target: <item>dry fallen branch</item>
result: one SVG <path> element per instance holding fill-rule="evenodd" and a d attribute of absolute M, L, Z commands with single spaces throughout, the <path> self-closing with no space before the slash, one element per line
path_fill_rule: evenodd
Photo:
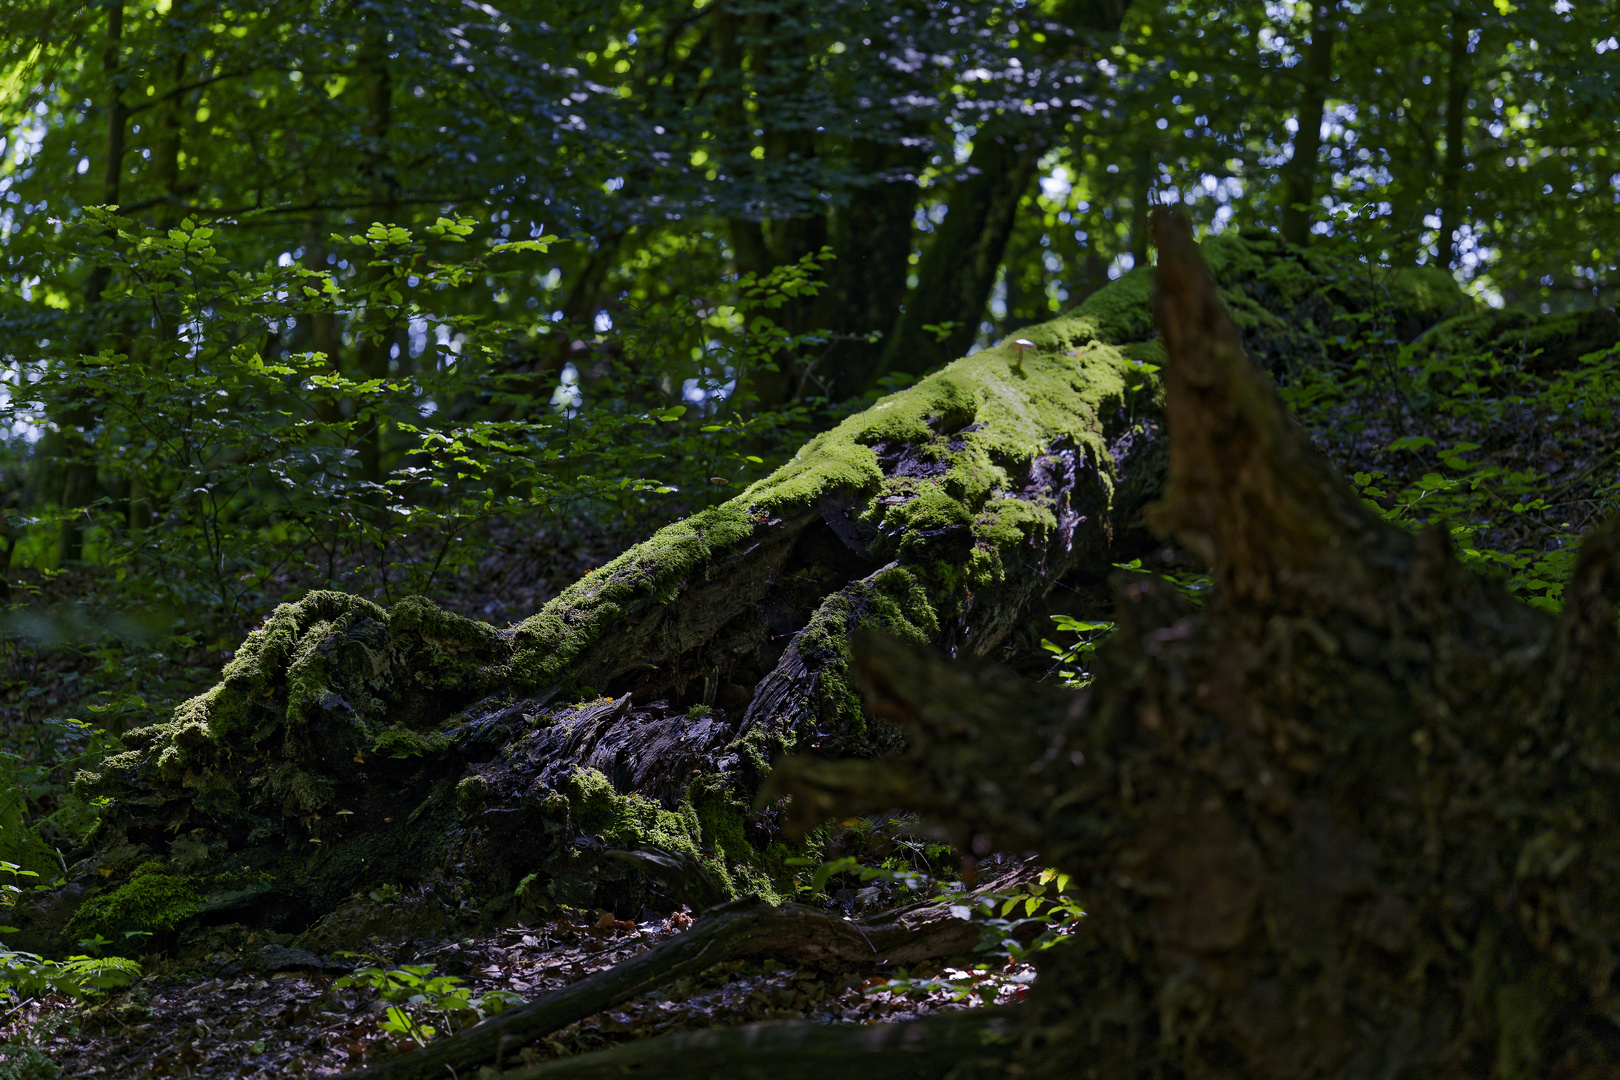
<path fill-rule="evenodd" d="M 903 965 L 966 953 L 980 940 L 980 928 L 949 913 L 950 904 L 963 902 L 961 893 L 917 902 L 856 922 L 798 904 L 777 908 L 755 899 L 738 900 L 706 911 L 693 928 L 625 962 L 495 1016 L 456 1035 L 419 1050 L 345 1075 L 341 1080 L 428 1080 L 502 1060 L 509 1054 L 568 1025 L 671 982 L 733 959 L 767 956 L 828 970 L 867 968 L 881 964 Z M 1037 870 L 1025 863 L 983 885 L 979 892 L 1008 890 L 1033 879 Z"/>

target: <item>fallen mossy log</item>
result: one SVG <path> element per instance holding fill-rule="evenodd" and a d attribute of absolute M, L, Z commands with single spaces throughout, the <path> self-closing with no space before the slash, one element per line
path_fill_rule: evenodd
<path fill-rule="evenodd" d="M 824 970 L 862 970 L 885 964 L 899 966 L 969 953 L 981 938 L 979 925 L 951 914 L 951 906 L 964 903 L 963 893 L 920 901 L 858 921 L 801 905 L 772 906 L 754 897 L 733 901 L 704 912 L 694 927 L 627 961 L 497 1015 L 459 1033 L 421 1049 L 348 1074 L 339 1080 L 428 1080 L 498 1062 L 563 1027 L 672 982 L 737 958 L 770 957 Z M 1027 863 L 985 884 L 979 894 L 1008 890 L 1034 879 L 1037 870 Z"/>
<path fill-rule="evenodd" d="M 610 907 L 621 913 L 746 893 L 774 896 L 787 880 L 774 807 L 752 808 L 770 760 L 787 749 L 865 759 L 896 751 L 903 740 L 891 723 L 868 720 L 850 679 L 849 636 L 870 626 L 965 657 L 996 657 L 1059 580 L 1102 576 L 1151 545 L 1141 511 L 1163 486 L 1162 389 L 1147 367 L 1164 361 L 1149 312 L 1146 267 L 1103 289 L 1065 317 L 1022 331 L 1037 346 L 1024 355 L 999 347 L 965 358 L 811 441 L 786 465 L 728 502 L 671 525 L 571 587 L 537 614 L 503 631 L 455 617 L 418 598 L 384 609 L 357 597 L 321 592 L 275 610 L 238 651 L 219 684 L 163 721 L 128 733 L 128 750 L 78 781 L 82 792 L 109 800 L 93 849 L 78 856 L 67 891 L 19 912 L 19 945 L 48 951 L 81 937 L 139 929 L 165 932 L 203 919 L 296 929 L 379 883 L 441 879 L 475 917 L 494 920 L 553 904 Z M 1467 301 L 1442 272 L 1408 272 L 1378 283 L 1261 235 L 1210 241 L 1226 298 L 1258 353 L 1274 357 L 1296 340 L 1327 342 L 1371 311 L 1412 335 Z"/>
<path fill-rule="evenodd" d="M 769 778 L 764 797 L 792 793 L 806 817 L 900 799 L 946 824 L 962 843 L 1026 844 L 1073 877 L 1089 914 L 1072 947 L 1043 954 L 1011 1068 L 1028 1077 L 1465 1078 L 1620 1076 L 1620 635 L 1620 527 L 1612 522 L 1586 538 L 1559 618 L 1531 608 L 1459 564 L 1443 531 L 1412 535 L 1382 521 L 1314 451 L 1244 350 L 1182 218 L 1158 214 L 1158 321 L 1165 340 L 1170 486 L 1149 520 L 1210 565 L 1215 590 L 1201 610 L 1151 576 L 1119 578 L 1116 633 L 1100 653 L 1096 681 L 1077 694 L 1032 687 L 994 669 L 967 669 L 918 646 L 873 636 L 860 644 L 858 668 L 875 712 L 905 727 L 907 750 L 884 763 L 784 760 Z"/>

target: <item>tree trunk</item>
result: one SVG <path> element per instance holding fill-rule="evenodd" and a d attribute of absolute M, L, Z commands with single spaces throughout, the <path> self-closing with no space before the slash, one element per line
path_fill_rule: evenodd
<path fill-rule="evenodd" d="M 140 929 L 178 928 L 197 917 L 300 926 L 377 882 L 453 879 L 489 920 L 556 903 L 637 911 L 642 904 L 698 903 L 746 892 L 772 897 L 791 888 L 780 833 L 782 807 L 754 803 L 772 759 L 789 749 L 868 759 L 902 748 L 900 729 L 864 711 L 851 678 L 850 635 L 869 626 L 967 658 L 998 658 L 1016 634 L 1038 643 L 1048 592 L 1061 580 L 1084 593 L 1117 563 L 1152 551 L 1142 508 L 1161 491 L 1165 467 L 1160 388 L 1140 365 L 1164 362 L 1148 310 L 1149 272 L 1145 267 L 1108 286 L 1068 315 L 1028 331 L 1034 350 L 985 349 L 809 442 L 790 463 L 728 502 L 673 525 L 583 579 L 534 616 L 503 631 L 456 617 L 414 597 L 385 610 L 361 599 L 323 592 L 277 609 L 242 645 L 219 686 L 124 740 L 131 749 L 79 781 L 84 791 L 113 799 L 93 852 L 83 853 L 71 876 L 88 900 L 68 924 L 40 916 L 28 928 L 33 945 L 121 931 L 156 879 L 174 902 Z M 1254 344 L 1343 327 L 1376 298 L 1340 267 L 1289 261 L 1275 239 L 1229 235 L 1210 241 L 1228 302 L 1247 320 Z M 1398 277 L 1379 289 L 1415 321 L 1433 318 L 1456 298 Z M 1315 265 L 1336 292 L 1303 288 Z M 1286 280 L 1293 307 L 1274 300 Z"/>
<path fill-rule="evenodd" d="M 58 407 L 36 457 L 29 485 L 34 496 L 29 502 L 55 503 L 64 512 L 59 529 L 58 565 L 77 562 L 83 554 L 83 526 L 76 510 L 94 501 L 97 493 L 96 470 L 87 447 L 85 429 L 95 423 L 98 411 L 93 395 L 87 393 Z M 103 64 L 107 98 L 107 144 L 101 196 L 103 205 L 116 206 L 120 202 L 129 109 L 125 101 L 124 36 L 124 4 L 116 0 L 108 5 Z M 101 299 L 114 270 L 106 265 L 93 267 L 85 277 L 84 308 L 87 313 L 84 352 L 94 354 L 112 335 L 114 317 Z"/>
<path fill-rule="evenodd" d="M 1315 200 L 1320 166 L 1318 161 L 1327 95 L 1333 80 L 1333 43 L 1337 24 L 1336 2 L 1319 0 L 1303 70 L 1300 103 L 1296 116 L 1297 129 L 1295 134 L 1292 157 L 1284 169 L 1286 175 L 1283 196 L 1282 236 L 1291 243 L 1301 246 L 1308 242 L 1316 211 Z"/>
<path fill-rule="evenodd" d="M 1462 176 L 1466 161 L 1465 138 L 1468 97 L 1472 75 L 1471 39 L 1473 19 L 1459 7 L 1450 20 L 1451 38 L 1448 56 L 1445 132 L 1445 149 L 1439 176 L 1438 230 L 1436 260 L 1440 266 L 1450 269 L 1456 266 L 1457 253 L 1456 234 L 1462 221 Z"/>
<path fill-rule="evenodd" d="M 946 217 L 938 227 L 918 266 L 918 281 L 887 340 L 879 372 L 921 373 L 963 354 L 974 340 L 1013 226 L 1015 212 L 1034 177 L 1037 164 L 1047 148 L 1048 132 L 1017 119 L 988 120 L 978 132 L 968 161 L 953 187 Z M 924 328 L 939 325 L 937 333 Z"/>

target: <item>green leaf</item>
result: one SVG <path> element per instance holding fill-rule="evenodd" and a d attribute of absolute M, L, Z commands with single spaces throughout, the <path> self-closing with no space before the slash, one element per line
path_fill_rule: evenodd
<path fill-rule="evenodd" d="M 1387 450 L 1417 450 L 1437 445 L 1435 440 L 1426 436 L 1414 435 L 1399 438 L 1388 444 Z"/>

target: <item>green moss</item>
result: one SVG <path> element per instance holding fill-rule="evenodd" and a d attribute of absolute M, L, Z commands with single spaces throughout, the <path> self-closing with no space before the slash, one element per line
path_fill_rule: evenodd
<path fill-rule="evenodd" d="M 476 805 L 482 803 L 489 791 L 489 784 L 484 776 L 475 773 L 466 776 L 458 782 L 456 789 L 456 796 L 459 802 L 469 805 Z"/>
<path fill-rule="evenodd" d="M 707 509 L 669 526 L 575 584 L 535 615 L 516 626 L 510 634 L 514 654 L 512 672 L 519 684 L 532 688 L 549 685 L 563 679 L 574 663 L 597 639 L 605 628 L 647 604 L 667 602 L 675 596 L 687 575 L 751 535 L 756 523 L 743 508 L 728 504 Z"/>
<path fill-rule="evenodd" d="M 451 744 L 451 740 L 443 734 L 435 732 L 424 733 L 401 727 L 391 727 L 375 735 L 370 749 L 376 754 L 395 759 L 430 756 L 444 752 Z"/>
<path fill-rule="evenodd" d="M 743 831 L 747 810 L 717 779 L 703 780 L 673 811 L 637 794 L 621 795 L 599 771 L 581 768 L 570 775 L 565 790 L 573 825 L 617 848 L 654 847 L 692 857 L 729 896 L 756 895 L 772 903 L 781 902 L 777 882 L 766 865 L 765 858 L 748 843 Z"/>
<path fill-rule="evenodd" d="M 857 502 L 904 488 L 908 498 L 878 510 L 882 532 L 895 536 L 936 528 L 962 527 L 972 531 L 987 500 L 1056 440 L 1088 448 L 1095 460 L 1107 460 L 1101 417 L 1114 415 L 1124 404 L 1128 379 L 1139 382 L 1135 367 L 1118 347 L 1097 343 L 1100 299 L 1092 307 L 1027 331 L 1038 347 L 1013 368 L 1011 348 L 987 349 L 884 399 L 806 444 L 789 462 L 727 503 L 673 524 L 580 581 L 513 630 L 513 670 L 529 690 L 596 676 L 579 672 L 579 662 L 607 628 L 649 605 L 668 602 L 688 579 L 786 520 L 815 514 L 822 497 L 835 493 Z M 901 442 L 937 445 L 934 452 L 948 465 L 942 476 L 908 484 L 884 479 L 874 446 Z M 1145 292 L 1122 308 L 1144 303 Z"/>
<path fill-rule="evenodd" d="M 305 753 L 329 753 L 348 744 L 346 755 L 368 750 L 396 758 L 435 753 L 447 747 L 449 739 L 437 731 L 448 713 L 507 681 L 512 646 L 492 628 L 450 613 L 417 596 L 404 598 L 389 611 L 361 598 L 323 590 L 277 608 L 242 644 L 214 687 L 182 704 L 169 720 L 135 730 L 125 737 L 137 757 L 112 760 L 85 781 L 92 786 L 114 774 L 150 762 L 161 776 L 173 782 L 205 774 L 224 754 L 264 752 L 321 767 Z M 329 728 L 319 740 L 306 740 L 299 734 L 310 724 Z"/>
<path fill-rule="evenodd" d="M 936 583 L 931 591 L 920 568 L 891 564 L 864 580 L 858 581 L 826 598 L 796 639 L 796 646 L 808 667 L 818 672 L 819 713 L 816 734 L 795 731 L 782 723 L 783 717 L 770 717 L 762 727 L 784 746 L 810 739 L 809 748 L 832 756 L 881 753 L 899 748 L 899 734 L 886 727 L 869 731 L 861 698 L 851 682 L 849 640 L 856 629 L 869 626 L 909 641 L 925 643 L 938 638 L 941 617 L 931 596 L 938 592 L 949 594 L 952 590 Z M 962 569 L 948 562 L 936 567 L 936 573 L 961 575 Z"/>
<path fill-rule="evenodd" d="M 1152 319 L 1151 298 L 1154 286 L 1151 266 L 1144 265 L 1127 272 L 1106 287 L 1095 292 L 1060 320 L 1067 323 L 1070 343 L 1119 344 L 1151 337 L 1155 332 Z"/>
<path fill-rule="evenodd" d="M 324 776 L 301 767 L 295 762 L 283 760 L 271 767 L 264 776 L 265 788 L 281 800 L 283 813 L 289 816 L 303 816 L 315 813 L 329 805 L 334 800 L 334 788 L 332 782 Z"/>
<path fill-rule="evenodd" d="M 195 914 L 201 897 L 191 877 L 172 874 L 161 861 L 153 860 L 142 864 L 132 874 L 128 881 L 113 891 L 91 898 L 83 903 L 68 924 L 66 932 L 71 937 L 87 937 L 98 935 L 120 940 L 125 931 L 164 931 L 173 929 Z"/>
<path fill-rule="evenodd" d="M 635 794 L 621 796 L 602 773 L 593 769 L 578 769 L 571 774 L 565 788 L 574 823 L 584 832 L 601 837 L 607 843 L 622 846 L 649 844 L 694 855 L 699 854 L 700 828 L 697 817 L 688 804 L 675 811 L 664 810 L 658 803 Z"/>

